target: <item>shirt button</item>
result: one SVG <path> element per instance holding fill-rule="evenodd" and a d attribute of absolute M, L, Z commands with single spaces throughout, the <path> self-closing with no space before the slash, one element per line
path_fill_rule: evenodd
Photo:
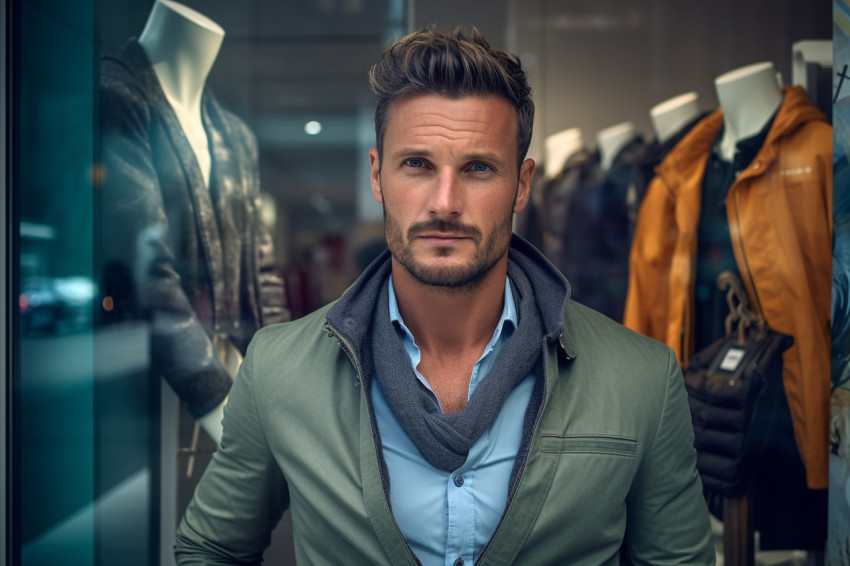
<path fill-rule="evenodd" d="M 458 557 L 454 562 L 454 566 L 462 566 L 464 565 L 464 561 L 462 558 Z"/>
<path fill-rule="evenodd" d="M 454 482 L 457 487 L 461 487 L 464 483 L 464 478 L 461 476 L 457 476 L 454 478 Z M 463 560 L 459 559 L 457 560 L 461 560 L 461 565 Z"/>

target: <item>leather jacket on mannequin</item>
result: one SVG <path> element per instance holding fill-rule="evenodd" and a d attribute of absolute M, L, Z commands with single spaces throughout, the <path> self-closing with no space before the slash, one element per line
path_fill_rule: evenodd
<path fill-rule="evenodd" d="M 203 95 L 202 118 L 209 137 L 212 165 L 209 188 L 205 184 L 198 162 L 174 112 L 166 98 L 149 61 L 139 43 L 132 39 L 117 56 L 103 58 L 100 85 L 101 155 L 104 178 L 100 190 L 102 263 L 106 271 L 125 271 L 127 284 L 104 290 L 113 296 L 115 309 L 125 311 L 124 316 L 143 317 L 150 322 L 153 369 L 165 379 L 196 418 L 204 415 L 225 400 L 232 380 L 213 347 L 213 334 L 223 335 L 243 353 L 254 332 L 262 326 L 289 319 L 282 279 L 275 274 L 271 241 L 261 222 L 256 140 L 244 122 L 221 107 L 207 89 Z"/>

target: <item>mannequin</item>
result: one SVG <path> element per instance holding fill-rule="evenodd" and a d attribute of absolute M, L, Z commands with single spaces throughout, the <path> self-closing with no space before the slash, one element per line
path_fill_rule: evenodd
<path fill-rule="evenodd" d="M 783 97 L 777 81 L 774 65 L 770 62 L 762 62 L 739 68 L 723 74 L 715 79 L 715 87 L 723 114 L 724 133 L 719 147 L 720 155 L 725 161 L 732 161 L 738 141 L 752 136 L 761 131 L 782 103 Z"/>
<path fill-rule="evenodd" d="M 600 154 L 600 162 L 602 171 L 607 171 L 611 166 L 620 150 L 637 137 L 637 133 L 633 122 L 623 122 L 604 129 L 597 133 L 597 144 Z"/>
<path fill-rule="evenodd" d="M 116 310 L 121 317 L 143 319 L 150 325 L 151 377 L 164 378 L 194 418 L 217 444 L 222 437 L 221 419 L 232 381 L 250 339 L 259 327 L 289 319 L 282 279 L 277 275 L 271 240 L 261 220 L 257 138 L 242 120 L 221 106 L 204 84 L 224 38 L 224 30 L 208 18 L 172 0 L 157 0 L 139 40 L 131 39 L 115 54 L 104 55 L 101 62 L 100 89 L 101 160 L 106 171 L 101 192 L 102 260 L 105 266 L 116 263 L 133 275 L 127 286 L 104 285 L 104 292 L 116 298 Z"/>
<path fill-rule="evenodd" d="M 657 142 L 663 144 L 699 115 L 698 94 L 692 91 L 668 99 L 652 107 L 650 111 L 650 116 Z"/>
<path fill-rule="evenodd" d="M 582 134 L 580 128 L 571 128 L 551 135 L 546 137 L 545 142 L 545 175 L 546 179 L 553 179 L 561 173 L 570 157 L 580 150 L 583 146 Z"/>
<path fill-rule="evenodd" d="M 149 59 L 166 97 L 174 110 L 198 160 L 205 183 L 209 185 L 211 162 L 207 136 L 201 119 L 201 100 L 206 80 L 220 49 L 225 33 L 219 25 L 203 15 L 185 6 L 169 0 L 156 0 L 146 25 L 138 41 Z"/>
<path fill-rule="evenodd" d="M 209 142 L 202 120 L 201 111 L 201 100 L 207 77 L 217 56 L 225 34 L 223 28 L 207 17 L 185 6 L 169 0 L 156 0 L 140 38 L 139 43 L 148 57 L 165 95 L 175 113 L 194 152 L 201 170 L 205 185 L 209 186 L 211 169 Z M 222 435 L 221 419 L 226 400 L 197 420 L 218 446 Z M 227 368 L 231 375 L 235 375 L 236 366 Z M 229 349 L 225 347 L 224 359 L 233 355 L 226 353 Z"/>

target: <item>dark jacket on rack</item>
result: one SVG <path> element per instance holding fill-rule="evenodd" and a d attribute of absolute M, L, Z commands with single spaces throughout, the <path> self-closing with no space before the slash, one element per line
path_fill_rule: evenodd
<path fill-rule="evenodd" d="M 153 369 L 167 381 L 195 417 L 202 416 L 225 400 L 232 381 L 217 355 L 211 339 L 213 334 L 224 334 L 244 353 L 254 332 L 263 325 L 288 319 L 282 280 L 274 273 L 271 241 L 259 217 L 259 190 L 256 139 L 241 120 L 221 107 L 207 89 L 202 98 L 202 119 L 209 139 L 212 164 L 208 189 L 190 144 L 140 44 L 132 39 L 116 57 L 108 56 L 102 60 L 100 83 L 101 159 L 103 169 L 100 197 L 102 266 L 105 293 L 111 294 L 116 309 L 125 311 L 124 316 L 143 317 L 150 322 Z"/>
<path fill-rule="evenodd" d="M 586 149 L 581 149 L 569 157 L 560 174 L 543 185 L 541 197 L 536 200 L 542 232 L 542 253 L 570 280 L 572 296 L 579 297 L 586 286 L 585 277 L 591 276 L 582 269 L 583 261 L 590 252 L 584 246 L 587 242 L 582 239 L 582 223 L 573 224 L 569 221 L 577 215 L 573 209 L 583 207 L 580 201 L 583 188 L 595 184 L 599 176 L 599 155 Z M 576 241 L 581 241 L 583 245 L 576 245 Z"/>
<path fill-rule="evenodd" d="M 830 304 L 832 225 L 832 129 L 823 114 L 809 101 L 801 87 L 788 87 L 767 138 L 751 164 L 737 178 L 727 192 L 726 207 L 735 258 L 752 306 L 774 330 L 794 337 L 794 345 L 783 354 L 783 382 L 793 420 L 795 439 L 806 468 L 807 484 L 812 489 L 827 488 L 827 455 L 830 358 Z M 722 110 L 717 110 L 694 127 L 660 165 L 642 203 L 630 257 L 630 275 L 624 325 L 668 344 L 676 351 L 679 361 L 686 365 L 693 354 L 694 312 L 694 275 L 703 178 L 711 147 L 723 123 Z"/>
<path fill-rule="evenodd" d="M 600 171 L 598 154 L 583 150 L 573 155 L 567 162 L 563 172 L 546 186 L 542 200 L 545 217 L 544 253 L 571 281 L 576 299 L 615 320 L 621 320 L 625 300 L 628 278 L 628 254 L 639 204 L 651 177 L 650 149 L 641 137 L 636 137 L 618 152 L 608 171 Z"/>

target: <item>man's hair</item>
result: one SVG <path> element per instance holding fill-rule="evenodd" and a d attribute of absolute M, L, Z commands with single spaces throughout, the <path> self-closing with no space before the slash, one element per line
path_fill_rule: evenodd
<path fill-rule="evenodd" d="M 518 165 L 524 160 L 531 141 L 534 115 L 534 105 L 526 74 L 518 58 L 490 46 L 482 34 L 474 26 L 468 34 L 459 27 L 452 33 L 441 32 L 434 26 L 429 26 L 397 41 L 385 49 L 380 59 L 369 71 L 369 79 L 372 90 L 378 97 L 375 113 L 376 138 L 379 161 L 382 157 L 384 136 L 391 106 L 395 100 L 406 95 L 432 93 L 454 98 L 476 95 L 495 95 L 504 98 L 514 107 L 517 120 L 517 151 Z"/>

